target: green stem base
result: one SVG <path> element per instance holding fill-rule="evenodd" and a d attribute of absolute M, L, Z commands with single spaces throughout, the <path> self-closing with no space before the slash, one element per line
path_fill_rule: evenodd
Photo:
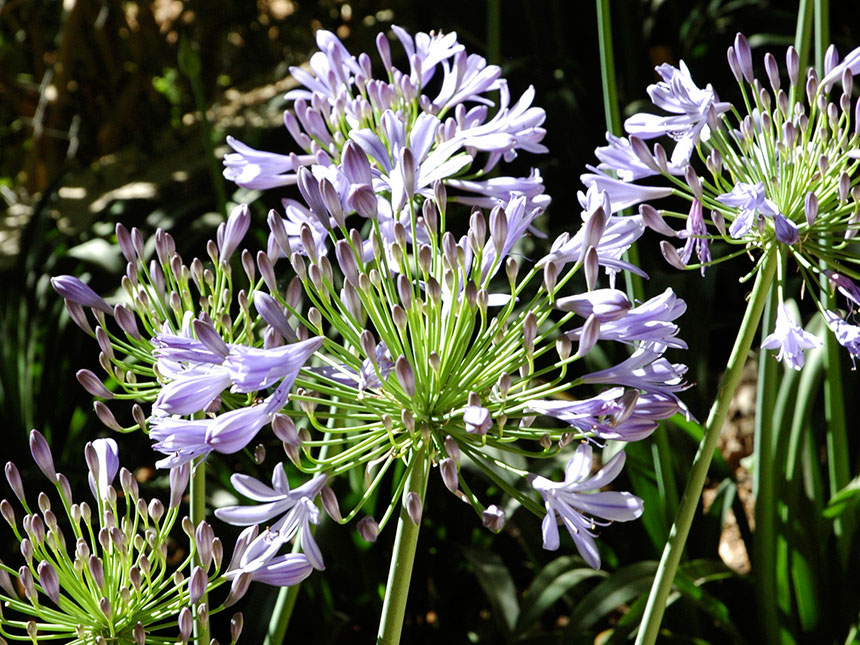
<path fill-rule="evenodd" d="M 776 253 L 770 253 L 762 261 L 742 323 L 727 365 L 727 369 L 705 425 L 703 438 L 693 462 L 690 477 L 685 488 L 680 507 L 663 552 L 647 603 L 636 641 L 636 645 L 653 645 L 657 637 L 667 601 L 701 495 L 719 435 L 754 339 L 774 276 L 777 262 Z"/>
<path fill-rule="evenodd" d="M 408 594 L 420 528 L 420 524 L 414 524 L 403 504 L 400 512 L 388 580 L 384 600 L 377 641 L 377 645 L 397 645 L 400 641 Z M 423 500 L 426 481 L 426 458 L 423 451 L 413 455 L 414 464 L 410 473 L 406 492 L 416 492 Z"/>

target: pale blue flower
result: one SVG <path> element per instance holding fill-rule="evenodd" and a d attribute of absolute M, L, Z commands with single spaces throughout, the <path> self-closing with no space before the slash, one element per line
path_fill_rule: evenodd
<path fill-rule="evenodd" d="M 742 182 L 738 182 L 729 193 L 719 195 L 716 199 L 727 206 L 735 208 L 739 211 L 729 229 L 730 235 L 736 239 L 743 237 L 753 226 L 757 214 L 762 216 L 773 217 L 779 212 L 775 203 L 767 197 L 764 182 L 753 184 Z"/>
<path fill-rule="evenodd" d="M 785 359 L 787 366 L 799 371 L 805 364 L 804 350 L 822 347 L 822 341 L 814 335 L 803 330 L 792 317 L 784 303 L 780 303 L 773 333 L 767 336 L 762 343 L 762 349 L 779 350 L 777 360 L 781 362 Z"/>
<path fill-rule="evenodd" d="M 587 443 L 582 443 L 566 466 L 564 482 L 558 483 L 536 475 L 531 481 L 532 487 L 540 493 L 544 500 L 547 513 L 542 525 L 544 549 L 555 550 L 560 546 L 558 523 L 564 523 L 579 553 L 592 568 L 600 569 L 600 558 L 595 541 L 597 525 L 608 525 L 594 518 L 612 521 L 630 521 L 638 518 L 643 512 L 643 503 L 641 499 L 627 492 L 594 492 L 609 484 L 618 476 L 625 462 L 625 452 L 619 452 L 596 475 L 590 476 L 592 464 L 592 447 Z"/>
<path fill-rule="evenodd" d="M 101 500 L 107 499 L 107 489 L 112 483 L 119 469 L 118 447 L 116 441 L 110 438 L 101 438 L 87 443 L 85 450 L 85 457 L 88 467 L 88 483 L 95 498 Z"/>
<path fill-rule="evenodd" d="M 264 559 L 273 555 L 285 543 L 300 533 L 301 546 L 315 569 L 324 569 L 321 555 L 310 530 L 310 524 L 319 524 L 319 510 L 313 502 L 328 478 L 324 475 L 318 475 L 292 491 L 283 466 L 280 462 L 273 471 L 271 487 L 250 476 L 238 474 L 231 475 L 231 482 L 235 490 L 246 497 L 262 503 L 254 506 L 230 506 L 216 509 L 215 513 L 218 518 L 230 524 L 242 526 L 267 522 L 276 516 L 282 516 L 268 528 L 249 548 L 251 559 Z M 265 549 L 257 549 L 264 545 Z"/>
<path fill-rule="evenodd" d="M 823 313 L 828 325 L 839 343 L 847 349 L 852 360 L 852 364 L 856 366 L 856 359 L 860 357 L 860 327 L 851 324 L 845 321 L 838 313 L 828 310 Z"/>
<path fill-rule="evenodd" d="M 666 289 L 663 293 L 628 311 L 624 317 L 599 322 L 599 339 L 610 340 L 632 344 L 641 344 L 660 353 L 668 347 L 686 349 L 686 343 L 677 337 L 679 330 L 678 326 L 672 322 L 686 311 L 686 303 L 677 297 L 671 289 Z M 583 333 L 582 327 L 566 333 L 572 339 L 580 339 Z"/>
<path fill-rule="evenodd" d="M 662 79 L 659 83 L 649 86 L 647 90 L 654 104 L 676 116 L 661 116 L 643 113 L 637 114 L 627 119 L 624 124 L 627 133 L 647 139 L 668 135 L 677 141 L 672 154 L 672 163 L 677 165 L 689 159 L 694 146 L 700 140 L 707 141 L 710 137 L 710 129 L 707 124 L 707 114 L 712 109 L 717 115 L 726 112 L 731 108 L 730 104 L 718 102 L 714 91 L 710 84 L 703 89 L 696 86 L 685 63 L 681 60 L 679 69 L 667 64 L 659 65 L 656 70 Z"/>

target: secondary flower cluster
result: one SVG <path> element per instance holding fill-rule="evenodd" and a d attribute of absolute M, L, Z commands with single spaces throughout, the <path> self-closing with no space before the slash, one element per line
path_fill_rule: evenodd
<path fill-rule="evenodd" d="M 663 255 L 676 268 L 701 268 L 757 250 L 756 272 L 774 256 L 779 304 L 774 328 L 761 347 L 779 351 L 777 358 L 796 370 L 805 364 L 804 350 L 822 345 L 819 338 L 803 330 L 785 305 L 785 286 L 791 272 L 786 264 L 791 258 L 810 292 L 825 291 L 816 303 L 839 342 L 849 350 L 853 361 L 860 353 L 860 328 L 845 319 L 825 293 L 835 287 L 844 296 L 850 316 L 860 300 L 858 258 L 853 240 L 860 227 L 860 101 L 852 102 L 853 77 L 860 69 L 860 47 L 840 62 L 835 47 L 828 48 L 821 77 L 811 68 L 801 73 L 798 54 L 792 46 L 786 51 L 784 77 L 773 54 L 764 55 L 765 81 L 754 78 L 751 48 L 740 33 L 728 51 L 728 62 L 741 90 L 742 107 L 719 101 L 712 87 L 698 88 L 683 61 L 678 69 L 666 63 L 656 69 L 662 80 L 647 89 L 654 105 L 671 115 L 636 114 L 625 121 L 626 138 L 607 135 L 608 145 L 597 149 L 598 166 L 583 176 L 583 182 L 607 191 L 616 210 L 639 204 L 640 214 L 657 232 L 684 240 L 682 248 L 662 241 Z M 680 197 L 690 203 L 689 212 L 658 211 L 647 202 L 670 196 Z M 719 239 L 737 250 L 712 260 L 710 242 Z M 685 219 L 685 229 L 675 232 L 662 217 Z M 668 153 L 658 141 L 651 149 L 646 142 L 661 137 L 673 143 Z M 638 183 L 653 176 L 662 182 Z M 707 173 L 693 167 L 697 158 Z M 690 264 L 694 251 L 699 263 Z"/>
<path fill-rule="evenodd" d="M 332 34 L 318 31 L 319 52 L 311 58 L 311 72 L 292 70 L 307 89 L 296 90 L 284 123 L 306 155 L 278 155 L 253 150 L 233 140 L 225 174 L 246 187 L 266 188 L 296 183 L 304 201 L 284 200 L 284 214 L 269 212 L 267 251 L 240 253 L 248 287 L 235 294 L 231 260 L 249 227 L 250 212 L 238 205 L 208 247 L 211 269 L 196 258 L 186 267 L 167 232 L 156 232 L 155 257 L 147 264 L 141 234 L 117 227 L 117 239 L 130 264 L 123 285 L 132 305 L 109 306 L 79 280 L 66 276 L 53 280 L 74 319 L 100 343 L 102 367 L 124 392 L 115 395 L 92 372 L 81 372 L 78 379 L 93 395 L 153 404 L 148 415 L 138 403 L 133 410 L 136 425 L 124 429 L 103 402 L 95 405 L 102 419 L 116 430 L 148 429 L 164 468 L 182 468 L 215 453 L 238 453 L 269 425 L 295 468 L 310 479 L 291 489 L 283 464 L 275 467 L 271 486 L 244 474 L 231 477 L 236 491 L 260 505 L 222 508 L 215 515 L 230 523 L 248 526 L 237 546 L 238 572 L 231 577 L 290 585 L 324 565 L 310 528 L 321 519 L 315 498 L 335 521 L 345 523 L 362 514 L 356 529 L 372 541 L 402 503 L 414 523 L 420 522 L 429 474 L 436 467 L 446 488 L 473 507 L 487 528 L 501 530 L 505 517 L 495 504 L 485 506 L 459 472 L 465 459 L 544 520 L 544 546 L 558 548 L 557 523 L 563 523 L 589 565 L 600 566 L 594 539 L 600 520 L 631 520 L 642 514 L 642 501 L 628 493 L 589 493 L 612 481 L 623 466 L 623 451 L 591 479 L 591 446 L 607 439 L 631 441 L 643 438 L 679 409 L 685 367 L 664 358 L 667 348 L 684 348 L 674 321 L 686 307 L 671 291 L 639 304 L 613 287 L 616 271 L 641 271 L 621 258 L 645 228 L 644 217 L 617 217 L 606 192 L 595 187 L 582 196 L 582 225 L 575 235 L 564 234 L 535 265 L 522 267 L 515 248 L 549 201 L 536 171 L 527 179 L 483 175 L 521 150 L 541 152 L 543 110 L 531 106 L 531 89 L 513 107 L 499 69 L 464 51 L 454 35 L 410 35 L 395 29 L 409 59 L 409 74 L 394 67 L 384 34 L 376 40 L 388 80 L 373 79 L 369 56 L 352 57 Z M 556 484 L 512 465 L 524 457 L 555 458 L 576 440 L 564 483 Z M 631 355 L 617 365 L 587 374 L 580 362 L 601 339 L 630 345 Z M 358 469 L 365 488 L 354 506 L 343 514 L 330 483 Z M 276 555 L 284 542 L 298 538 L 303 553 Z M 373 511 L 383 488 L 395 491 L 379 515 Z M 609 273 L 610 287 L 598 288 L 601 265 Z M 583 276 L 587 291 L 563 295 Z M 468 218 L 455 212 L 457 202 L 474 206 Z M 539 493 L 543 508 L 515 479 Z M 98 325 L 93 329 L 83 307 L 91 308 Z M 435 76 L 436 96 L 425 94 Z M 274 520 L 263 533 L 253 525 Z M 487 94 L 498 91 L 496 111 Z"/>
<path fill-rule="evenodd" d="M 0 633 L 7 638 L 35 642 L 61 639 L 67 643 L 129 643 L 176 642 L 176 637 L 185 644 L 191 639 L 193 618 L 206 622 L 209 616 L 232 605 L 245 591 L 235 586 L 222 604 L 210 610 L 206 595 L 226 582 L 222 568 L 223 546 L 205 521 L 195 527 L 187 517 L 181 521 L 183 530 L 192 538 L 193 550 L 184 558 L 172 549 L 170 533 L 179 516 L 179 506 L 188 481 L 188 467 L 172 470 L 169 503 L 141 498 L 135 478 L 126 468 L 120 469 L 116 443 L 111 439 L 98 439 L 86 445 L 85 456 L 89 469 L 89 481 L 95 504 L 74 501 L 68 478 L 56 472 L 50 449 L 44 437 L 35 429 L 29 438 L 33 458 L 43 473 L 53 483 L 68 524 L 62 527 L 49 495 L 41 491 L 37 497 L 38 509 L 31 509 L 18 469 L 9 461 L 4 470 L 9 484 L 25 513 L 20 522 L 9 500 L 0 500 L 0 512 L 16 536 L 25 563 L 16 570 L 0 561 L 0 600 L 7 609 L 27 617 L 24 621 L 0 613 Z M 232 643 L 236 642 L 241 630 L 241 613 L 233 617 Z M 119 471 L 122 495 L 112 485 Z M 172 559 L 181 558 L 179 565 L 171 567 Z"/>

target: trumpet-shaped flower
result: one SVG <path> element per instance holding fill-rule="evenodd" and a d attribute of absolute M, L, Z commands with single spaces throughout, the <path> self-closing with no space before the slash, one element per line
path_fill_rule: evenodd
<path fill-rule="evenodd" d="M 565 468 L 564 482 L 554 482 L 540 476 L 533 477 L 531 484 L 543 497 L 547 512 L 542 528 L 544 549 L 557 550 L 560 544 L 558 524 L 562 523 L 568 531 L 578 551 L 588 564 L 598 570 L 600 566 L 600 559 L 595 540 L 597 526 L 607 524 L 597 519 L 612 521 L 629 521 L 637 518 L 643 513 L 643 504 L 641 499 L 627 492 L 594 492 L 611 483 L 619 474 L 624 464 L 626 454 L 619 452 L 596 475 L 590 476 L 592 464 L 592 447 L 584 442 L 577 449 Z"/>
<path fill-rule="evenodd" d="M 803 330 L 789 313 L 785 304 L 781 303 L 777 311 L 777 316 L 774 331 L 763 340 L 762 345 L 763 349 L 779 350 L 777 360 L 786 362 L 787 366 L 799 371 L 805 363 L 804 350 L 822 347 L 822 341 L 814 335 Z"/>

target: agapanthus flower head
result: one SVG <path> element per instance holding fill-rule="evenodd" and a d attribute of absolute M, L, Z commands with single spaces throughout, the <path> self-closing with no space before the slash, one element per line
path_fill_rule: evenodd
<path fill-rule="evenodd" d="M 311 57 L 311 71 L 291 67 L 292 75 L 304 86 L 286 94 L 294 105 L 285 115 L 285 124 L 301 154 L 258 152 L 233 138 L 228 141 L 235 151 L 225 157 L 225 176 L 243 187 L 263 189 L 298 183 L 309 209 L 291 202 L 286 208 L 285 228 L 298 229 L 305 223 L 314 231 L 321 217 L 324 230 L 332 209 L 383 220 L 386 242 L 399 212 L 416 191 L 429 197 L 433 182 L 440 180 L 463 194 L 460 200 L 490 208 L 522 194 L 528 214 L 549 204 L 536 170 L 529 178 L 485 177 L 501 160 L 510 161 L 521 151 L 542 153 L 544 110 L 532 105 L 534 90 L 530 88 L 513 104 L 500 68 L 473 54 L 466 54 L 455 33 L 411 35 L 396 25 L 393 29 L 407 57 L 409 72 L 396 68 L 386 35 L 376 37 L 383 68 L 381 78 L 374 77 L 369 55 L 352 56 L 332 32 L 317 31 L 318 52 Z M 323 191 L 301 179 L 304 167 L 310 168 L 316 180 L 330 183 L 330 200 L 322 199 Z M 441 78 L 436 96 L 422 94 L 432 78 Z M 325 245 L 325 235 L 317 236 L 316 244 Z M 307 255 L 309 250 L 294 244 L 294 248 Z"/>
<path fill-rule="evenodd" d="M 620 180 L 604 176 L 581 196 L 582 222 L 534 263 L 518 250 L 548 202 L 539 172 L 522 178 L 504 176 L 504 164 L 523 152 L 542 153 L 544 110 L 534 106 L 531 88 L 514 102 L 500 68 L 464 51 L 454 35 L 395 32 L 408 56 L 409 71 L 396 68 L 386 37 L 376 39 L 385 74 L 375 79 L 369 55 L 352 56 L 334 35 L 320 30 L 309 70 L 292 70 L 303 87 L 292 91 L 284 123 L 304 155 L 267 155 L 232 140 L 225 175 L 260 189 L 294 183 L 301 199 L 287 198 L 284 214 L 268 213 L 269 241 L 263 251 L 240 250 L 249 225 L 250 210 L 238 205 L 207 247 L 208 261 L 183 262 L 167 232 L 156 232 L 156 258 L 147 264 L 141 233 L 117 227 L 117 239 L 129 264 L 122 284 L 130 302 L 111 317 L 91 294 L 62 281 L 58 289 L 77 298 L 70 309 L 85 328 L 92 325 L 83 307 L 92 307 L 103 369 L 119 385 L 113 394 L 92 374 L 80 378 L 89 391 L 112 401 L 135 400 L 132 425 L 110 424 L 121 430 L 145 429 L 176 480 L 205 460 L 238 453 L 270 428 L 304 483 L 290 488 L 285 467 L 277 466 L 270 486 L 248 475 L 233 476 L 235 490 L 259 505 L 223 507 L 216 514 L 229 523 L 254 524 L 243 533 L 228 571 L 233 602 L 252 580 L 292 585 L 324 565 L 310 528 L 320 520 L 316 497 L 335 522 L 356 521 L 356 531 L 372 542 L 401 505 L 411 523 L 422 521 L 428 479 L 437 467 L 448 491 L 470 504 L 480 521 L 494 532 L 504 527 L 504 513 L 468 483 L 459 465 L 467 461 L 539 516 L 546 512 L 527 485 L 529 472 L 513 465 L 525 454 L 539 460 L 572 451 L 571 441 L 638 440 L 683 407 L 676 394 L 685 388 L 683 364 L 669 362 L 664 352 L 685 347 L 675 322 L 685 308 L 672 292 L 638 303 L 619 297 L 613 283 L 619 270 L 645 273 L 622 257 L 656 217 L 616 215 L 625 205 L 645 198 L 640 190 L 611 198 Z M 680 79 L 685 136 L 704 139 L 704 127 L 692 114 L 715 106 Z M 597 342 L 619 343 L 632 357 L 599 372 L 587 373 L 582 362 Z M 351 470 L 366 484 L 363 494 L 341 513 L 335 490 Z M 369 515 L 369 501 L 388 488 L 395 492 L 376 515 Z M 556 407 L 560 395 L 585 402 L 581 410 Z M 281 554 L 285 541 L 298 539 L 303 553 Z M 592 542 L 584 554 L 596 565 Z M 511 472 L 520 476 L 520 487 L 510 485 Z M 656 187 L 646 197 L 672 192 Z"/>
<path fill-rule="evenodd" d="M 206 521 L 195 527 L 187 517 L 181 520 L 182 528 L 192 539 L 192 552 L 174 567 L 168 552 L 173 528 L 181 517 L 179 505 L 172 502 L 166 507 L 158 498 L 144 499 L 133 474 L 120 466 L 116 443 L 111 439 L 98 439 L 86 446 L 85 455 L 97 504 L 75 500 L 69 480 L 59 472 L 50 480 L 52 493 L 25 493 L 15 464 L 6 463 L 6 477 L 24 513 L 18 516 L 9 500 L 0 500 L 0 510 L 19 543 L 24 563 L 17 569 L 0 561 L 0 600 L 5 608 L 0 614 L 0 634 L 12 640 L 38 642 L 49 639 L 72 643 L 123 642 L 129 643 L 160 642 L 178 637 L 186 643 L 189 639 L 183 624 L 192 611 L 214 614 L 225 606 L 210 601 L 227 582 L 223 569 L 223 546 Z M 33 430 L 34 457 L 44 464 L 52 456 L 39 432 Z M 171 479 L 170 500 L 181 499 L 188 477 Z M 117 472 L 121 490 L 113 488 Z M 214 591 L 205 602 L 201 598 Z"/>
<path fill-rule="evenodd" d="M 733 104 L 718 101 L 710 85 L 700 90 L 683 62 L 678 69 L 664 63 L 656 69 L 663 80 L 647 89 L 655 106 L 670 116 L 640 113 L 625 121 L 628 138 L 609 138 L 610 145 L 596 150 L 601 165 L 581 177 L 586 185 L 605 190 L 616 206 L 640 203 L 658 233 L 673 234 L 658 218 L 687 220 L 677 237 L 687 240 L 680 250 L 663 241 L 663 254 L 674 267 L 701 268 L 734 257 L 756 257 L 756 272 L 772 259 L 778 266 L 775 279 L 781 303 L 775 329 L 764 346 L 780 350 L 777 357 L 796 369 L 804 364 L 803 352 L 817 345 L 807 334 L 794 331 L 782 307 L 787 278 L 795 264 L 809 292 L 817 293 L 825 283 L 820 274 L 842 276 L 832 284 L 846 294 L 860 275 L 858 255 L 851 242 L 860 227 L 860 102 L 852 100 L 853 77 L 860 69 L 860 47 L 840 62 L 833 49 L 822 79 L 812 68 L 800 71 L 797 52 L 791 47 L 786 54 L 787 70 L 782 77 L 774 55 L 765 56 L 766 79 L 755 79 L 751 50 L 745 38 L 739 34 L 728 52 L 728 61 L 740 89 L 740 100 Z M 650 203 L 668 196 L 691 201 L 692 208 L 675 210 L 670 201 L 659 213 Z M 723 256 L 711 258 L 714 240 L 736 249 Z M 670 159 L 662 145 L 675 141 Z M 663 138 L 651 146 L 644 140 Z M 694 250 L 698 263 L 691 264 Z"/>

